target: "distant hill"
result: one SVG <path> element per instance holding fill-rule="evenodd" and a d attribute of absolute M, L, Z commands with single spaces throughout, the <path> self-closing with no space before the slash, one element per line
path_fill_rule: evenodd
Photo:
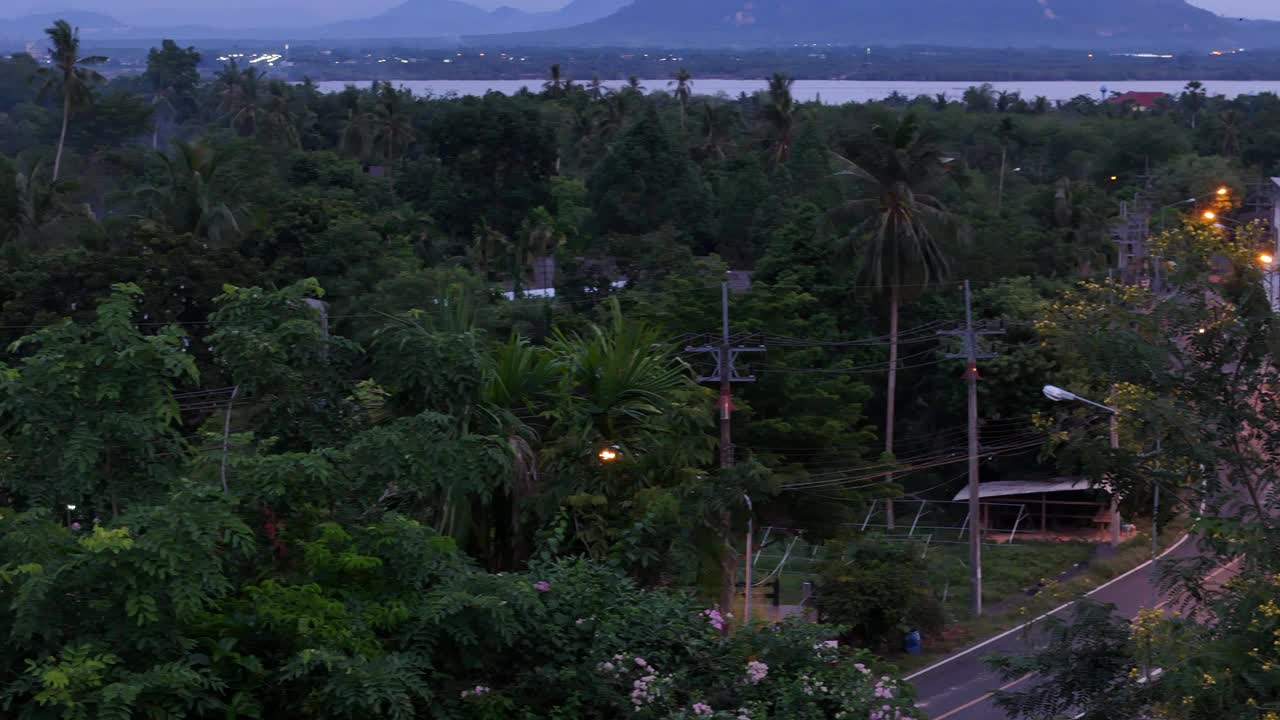
<path fill-rule="evenodd" d="M 811 43 L 878 46 L 912 44 L 970 47 L 1103 47 L 1153 49 L 1280 46 L 1280 23 L 1224 18 L 1180 0 L 896 0 L 638 0 L 605 18 L 568 29 L 525 35 L 510 41 L 562 45 L 638 45 L 679 47 L 702 46 L 772 46 Z"/>
<path fill-rule="evenodd" d="M 50 27 L 57 19 L 65 19 L 73 25 L 80 27 L 82 36 L 118 32 L 126 25 L 110 16 L 92 12 L 71 10 L 61 12 L 32 14 L 9 20 L 0 21 L 0 36 L 33 39 L 44 37 L 44 29 Z"/>
<path fill-rule="evenodd" d="M 574 0 L 563 8 L 551 12 L 529 13 L 505 5 L 489 12 L 457 0 L 407 0 L 401 4 L 374 17 L 337 23 L 301 31 L 305 36 L 333 38 L 410 38 L 522 32 L 564 28 L 604 18 L 627 5 L 632 0 Z"/>

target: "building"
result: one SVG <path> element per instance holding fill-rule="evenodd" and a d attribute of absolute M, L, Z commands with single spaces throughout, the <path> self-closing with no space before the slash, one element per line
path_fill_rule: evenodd
<path fill-rule="evenodd" d="M 1148 111 L 1155 107 L 1162 99 L 1169 98 L 1168 94 L 1161 92 L 1131 91 L 1121 94 L 1112 95 L 1106 102 L 1110 104 L 1122 106 L 1131 105 L 1136 111 Z"/>

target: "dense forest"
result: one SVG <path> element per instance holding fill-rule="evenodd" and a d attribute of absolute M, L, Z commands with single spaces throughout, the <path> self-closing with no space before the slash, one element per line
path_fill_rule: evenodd
<path fill-rule="evenodd" d="M 1277 684 L 1220 672 L 1272 648 L 1275 535 L 1262 485 L 1273 448 L 1230 429 L 1267 427 L 1277 409 L 1241 400 L 1274 381 L 1268 349 L 1275 339 L 1255 253 L 1271 241 L 1247 213 L 1259 180 L 1280 173 L 1280 96 L 1208 97 L 1194 84 L 1148 111 L 1083 97 L 1061 104 L 973 87 L 962 98 L 928 97 L 837 107 L 794 102 L 783 74 L 756 96 L 704 98 L 687 71 L 663 86 L 610 92 L 551 67 L 542 93 L 422 99 L 383 83 L 327 94 L 233 62 L 203 78 L 198 51 L 168 42 L 150 52 L 144 75 L 104 80 L 63 23 L 52 28 L 49 64 L 18 54 L 0 66 L 0 466 L 0 709 L 13 718 L 241 717 L 636 718 L 917 718 L 907 686 L 867 667 L 904 627 L 944 623 L 933 589 L 912 577 L 910 552 L 850 538 L 873 498 L 950 498 L 964 481 L 965 368 L 943 331 L 964 322 L 963 280 L 971 281 L 975 318 L 1003 331 L 982 363 L 983 479 L 1124 476 L 1126 515 L 1150 506 L 1150 442 L 1164 438 L 1163 481 L 1188 504 L 1219 462 L 1236 469 L 1213 482 L 1250 489 L 1252 519 L 1213 519 L 1220 556 L 1250 555 L 1248 583 L 1214 594 L 1234 622 L 1201 627 L 1177 619 L 1152 631 L 1175 652 L 1212 643 L 1222 652 L 1184 665 L 1187 680 L 1217 672 L 1212 693 L 1169 682 L 1179 717 L 1275 717 Z M 795 622 L 727 633 L 747 519 L 840 547 L 885 570 L 868 592 L 866 603 L 823 602 L 824 626 Z M 1161 271 L 1177 292 L 1112 280 L 1111 225 L 1139 190 L 1159 208 Z M 1153 649 L 1097 620 L 1117 659 L 1092 668 L 1090 697 L 1165 707 L 1165 695 L 1109 692 L 1130 679 L 1125 659 Z M 1039 389 L 1052 381 L 1135 415 L 1114 450 L 1085 408 L 1046 408 Z M 732 344 L 764 348 L 742 358 L 731 404 L 719 408 L 709 355 L 686 348 L 719 344 L 725 296 Z M 722 447 L 716 421 L 732 413 L 732 448 Z"/>

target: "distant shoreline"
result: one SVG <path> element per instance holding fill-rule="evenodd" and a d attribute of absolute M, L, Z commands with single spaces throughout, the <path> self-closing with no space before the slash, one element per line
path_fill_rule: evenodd
<path fill-rule="evenodd" d="M 1146 80 L 1078 81 L 1069 80 L 992 82 L 977 80 L 973 81 L 811 80 L 797 79 L 791 88 L 796 101 L 809 102 L 820 100 L 828 105 L 883 100 L 897 93 L 909 99 L 946 94 L 950 100 L 959 100 L 967 88 L 989 83 L 996 92 L 1018 93 L 1027 100 L 1042 95 L 1051 101 L 1067 101 L 1083 95 L 1100 101 L 1104 86 L 1108 94 L 1135 91 L 1163 92 L 1175 96 L 1181 93 L 1189 80 Z M 524 88 L 532 92 L 541 92 L 542 78 L 525 79 L 461 80 L 388 80 L 395 86 L 409 89 L 416 94 L 475 96 L 496 92 L 512 95 Z M 749 94 L 766 89 L 766 79 L 694 78 L 694 95 L 736 97 L 743 92 Z M 1226 81 L 1203 81 L 1207 94 L 1234 97 L 1270 92 L 1280 94 L 1280 80 L 1230 80 Z M 367 88 L 374 79 L 337 81 L 329 80 L 316 82 L 322 92 L 338 92 L 348 85 Z M 666 78 L 640 79 L 647 93 L 669 91 Z M 626 81 L 612 80 L 601 82 L 606 89 L 617 90 L 627 85 Z"/>

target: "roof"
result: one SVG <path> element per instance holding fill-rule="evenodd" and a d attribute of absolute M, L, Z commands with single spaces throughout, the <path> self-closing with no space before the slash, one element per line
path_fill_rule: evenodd
<path fill-rule="evenodd" d="M 1056 493 L 1087 490 L 1091 489 L 1089 480 L 1081 478 L 1060 478 L 1048 481 L 1006 481 L 982 483 L 979 490 L 979 498 L 997 497 L 1029 494 Z M 956 494 L 952 501 L 968 501 L 970 490 L 966 487 Z"/>
<path fill-rule="evenodd" d="M 1167 93 L 1161 92 L 1139 91 L 1132 91 L 1121 94 L 1115 95 L 1106 101 L 1113 104 L 1123 104 L 1128 102 L 1132 102 L 1140 107 L 1148 108 L 1152 107 L 1161 99 L 1168 97 Z"/>

